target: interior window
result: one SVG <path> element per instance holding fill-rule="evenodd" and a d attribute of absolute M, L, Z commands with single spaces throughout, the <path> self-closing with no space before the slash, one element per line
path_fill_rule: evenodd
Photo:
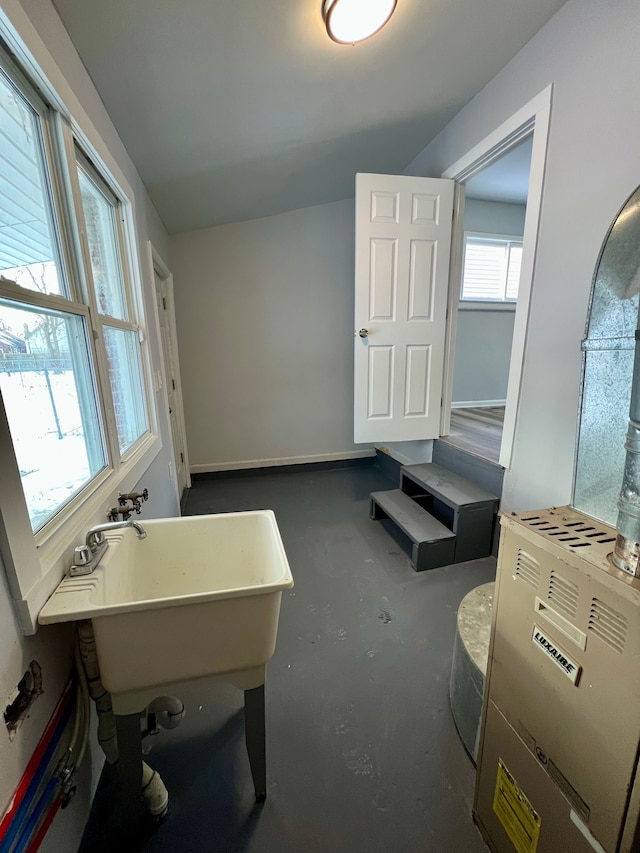
<path fill-rule="evenodd" d="M 461 295 L 461 300 L 513 302 L 517 301 L 522 253 L 522 240 L 515 239 L 466 234 Z"/>

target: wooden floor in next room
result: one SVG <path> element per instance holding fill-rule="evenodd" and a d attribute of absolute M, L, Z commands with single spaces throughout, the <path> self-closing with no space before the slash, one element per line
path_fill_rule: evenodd
<path fill-rule="evenodd" d="M 458 604 L 469 590 L 494 578 L 496 561 L 492 558 L 416 573 L 403 550 L 381 523 L 369 520 L 368 493 L 398 486 L 375 463 L 348 468 L 267 474 L 195 482 L 187 500 L 187 514 L 270 508 L 275 511 L 296 585 L 283 594 L 277 650 L 266 671 L 268 796 L 265 805 L 256 806 L 244 740 L 241 692 L 231 687 L 216 690 L 204 681 L 187 685 L 180 694 L 188 711 L 180 728 L 145 739 L 148 763 L 160 773 L 170 793 L 170 810 L 165 822 L 126 849 L 157 853 L 417 853 L 482 853 L 487 850 L 471 818 L 475 770 L 458 738 L 449 707 L 448 686 Z M 104 773 L 82 849 L 83 853 L 103 853 L 124 850 L 116 825 L 114 778 Z"/>
<path fill-rule="evenodd" d="M 453 408 L 451 413 L 450 435 L 439 439 L 456 447 L 497 464 L 499 460 L 505 410 L 504 406 Z"/>

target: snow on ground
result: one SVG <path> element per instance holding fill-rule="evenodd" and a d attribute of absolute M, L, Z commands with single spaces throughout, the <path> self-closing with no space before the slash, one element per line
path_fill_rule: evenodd
<path fill-rule="evenodd" d="M 37 529 L 90 479 L 91 475 L 73 371 L 49 372 L 50 396 L 44 372 L 29 371 L 9 374 L 0 371 L 0 388 L 10 426 L 14 446 L 33 529 Z M 57 414 L 61 437 L 60 439 L 53 406 Z"/>

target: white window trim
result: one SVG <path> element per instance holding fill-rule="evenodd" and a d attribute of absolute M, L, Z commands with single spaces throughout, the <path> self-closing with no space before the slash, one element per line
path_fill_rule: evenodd
<path fill-rule="evenodd" d="M 38 613 L 63 576 L 72 560 L 74 547 L 82 541 L 87 528 L 99 516 L 104 517 L 120 491 L 131 491 L 162 449 L 152 378 L 151 354 L 148 345 L 142 348 L 142 372 L 150 429 L 129 449 L 116 466 L 100 473 L 37 534 L 33 534 L 5 411 L 0 397 L 0 551 L 22 630 L 28 635 L 36 633 Z M 122 247 L 130 278 L 130 289 L 142 341 L 147 339 L 147 319 L 144 307 L 142 261 L 143 250 L 136 227 L 135 196 L 128 182 L 37 33 L 19 5 L 10 0 L 0 12 L 0 37 L 4 38 L 28 76 L 28 85 L 39 90 L 58 114 L 48 132 L 55 135 L 66 160 L 58 176 L 54 171 L 54 191 L 69 197 L 73 182 L 61 188 L 55 184 L 59 177 L 68 182 L 70 169 L 76 160 L 68 156 L 77 144 L 121 202 L 127 244 Z M 77 230 L 67 215 L 66 204 L 62 204 L 59 211 L 62 218 L 61 245 L 77 279 L 86 285 L 81 263 L 77 263 L 79 242 L 73 247 L 76 251 L 67 251 L 72 241 L 79 241 Z M 36 61 L 26 41 L 41 60 Z M 20 24 L 20 33 L 13 22 Z"/>
<path fill-rule="evenodd" d="M 517 304 L 516 301 L 503 302 L 495 301 L 472 300 L 467 299 L 459 301 L 458 310 L 463 311 L 501 312 L 515 313 Z"/>
<path fill-rule="evenodd" d="M 464 281 L 464 267 L 466 251 L 467 238 L 473 238 L 489 240 L 497 240 L 518 243 L 522 246 L 523 239 L 522 235 L 512 235 L 465 230 L 463 234 L 463 243 L 462 274 L 460 278 L 459 301 L 459 310 L 504 311 L 515 313 L 517 304 L 517 300 L 496 300 L 463 298 L 462 296 Z"/>

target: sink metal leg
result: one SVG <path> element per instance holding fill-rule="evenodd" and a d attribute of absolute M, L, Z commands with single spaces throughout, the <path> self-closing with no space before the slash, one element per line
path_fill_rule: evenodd
<path fill-rule="evenodd" d="M 265 703 L 264 684 L 255 688 L 244 691 L 245 703 L 245 740 L 254 784 L 256 800 L 259 803 L 264 802 L 266 798 L 266 753 L 265 730 Z"/>
<path fill-rule="evenodd" d="M 123 827 L 126 833 L 131 833 L 138 827 L 143 814 L 141 790 L 142 786 L 142 742 L 140 724 L 140 713 L 124 715 L 115 714 L 116 729 L 118 745 L 118 762 L 117 766 Z"/>

